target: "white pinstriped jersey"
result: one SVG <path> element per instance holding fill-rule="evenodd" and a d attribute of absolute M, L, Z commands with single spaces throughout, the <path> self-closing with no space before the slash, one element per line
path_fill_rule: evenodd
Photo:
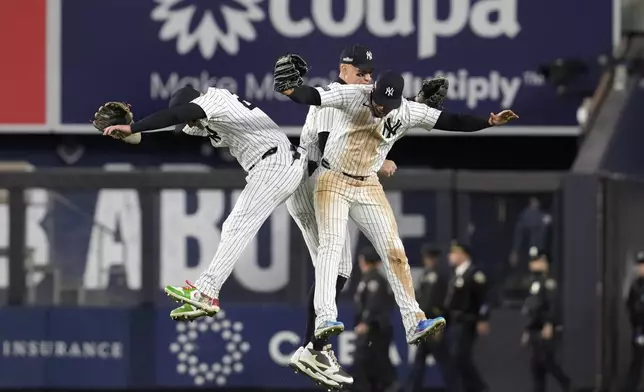
<path fill-rule="evenodd" d="M 339 113 L 339 110 L 332 108 L 324 108 L 317 106 L 310 106 L 300 138 L 300 146 L 306 149 L 308 154 L 308 160 L 312 161 L 319 162 L 322 154 L 318 144 L 318 134 L 321 132 L 328 132 L 333 128 L 335 113 Z M 336 82 L 332 82 L 326 87 L 332 89 L 343 84 Z"/>
<path fill-rule="evenodd" d="M 334 170 L 357 176 L 369 176 L 376 173 L 381 167 L 394 143 L 402 137 L 411 128 L 422 128 L 429 131 L 433 128 L 441 112 L 426 105 L 409 101 L 403 98 L 401 106 L 397 109 L 392 111 L 384 118 L 375 118 L 368 106 L 373 85 L 339 85 L 332 89 L 318 88 L 321 98 L 321 107 L 339 109 L 334 118 L 334 123 L 325 147 L 324 158 Z"/>
<path fill-rule="evenodd" d="M 279 146 L 290 146 L 290 142 L 287 137 L 270 117 L 257 107 L 224 89 L 209 88 L 207 92 L 191 102 L 200 106 L 207 115 L 207 119 L 201 119 L 202 128 L 185 126 L 183 132 L 191 135 L 209 137 L 212 145 L 216 147 L 228 147 L 231 155 L 235 157 L 243 168 L 248 171 L 254 165 L 261 160 L 262 156 L 271 148 Z"/>

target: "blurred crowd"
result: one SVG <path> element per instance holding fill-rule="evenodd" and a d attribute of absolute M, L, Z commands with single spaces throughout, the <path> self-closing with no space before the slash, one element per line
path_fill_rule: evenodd
<path fill-rule="evenodd" d="M 478 337 L 487 335 L 490 330 L 489 320 L 491 312 L 490 296 L 492 292 L 486 275 L 475 264 L 470 247 L 455 240 L 450 245 L 447 257 L 447 263 L 443 262 L 441 247 L 430 244 L 424 245 L 421 254 L 424 270 L 417 284 L 417 300 L 428 317 L 445 317 L 449 323 L 446 331 L 419 346 L 411 373 L 405 382 L 399 383 L 388 353 L 393 337 L 390 313 L 395 305 L 386 280 L 380 272 L 379 267 L 381 261 L 373 249 L 367 248 L 360 253 L 359 262 L 362 275 L 354 300 L 356 309 L 355 332 L 357 336 L 353 373 L 356 391 L 422 391 L 427 356 L 432 355 L 441 372 L 447 391 L 481 392 L 489 390 L 483 375 L 479 372 L 473 358 L 473 350 Z M 527 266 L 527 286 L 522 308 L 526 321 L 521 343 L 531 350 L 531 370 L 535 392 L 546 391 L 546 376 L 550 373 L 565 391 L 572 391 L 571 381 L 556 361 L 556 337 L 561 325 L 558 309 L 557 281 L 549 274 L 550 258 L 545 251 L 532 247 L 529 252 Z"/>
<path fill-rule="evenodd" d="M 448 323 L 446 331 L 419 346 L 411 373 L 402 383 L 398 378 L 387 353 L 393 337 L 390 314 L 395 304 L 388 285 L 379 268 L 382 262 L 372 247 L 362 250 L 358 258 L 362 274 L 354 298 L 356 311 L 355 330 L 357 337 L 353 373 L 356 391 L 422 391 L 427 356 L 432 356 L 440 369 L 447 391 L 481 392 L 489 390 L 484 376 L 479 371 L 473 358 L 473 352 L 477 339 L 488 334 L 490 330 L 490 315 L 494 307 L 519 303 L 526 322 L 520 343 L 531 350 L 531 372 L 535 392 L 546 391 L 546 375 L 551 374 L 565 392 L 573 390 L 570 380 L 556 360 L 556 344 L 561 325 L 558 302 L 558 282 L 550 272 L 551 256 L 547 250 L 551 219 L 549 214 L 543 211 L 538 198 L 531 197 L 527 207 L 519 213 L 514 229 L 508 267 L 503 269 L 502 275 L 495 278 L 501 283 L 494 285 L 475 257 L 471 246 L 464 241 L 453 240 L 447 247 L 439 244 L 425 244 L 421 249 L 422 271 L 416 282 L 416 298 L 428 318 L 445 317 Z"/>
<path fill-rule="evenodd" d="M 425 244 L 421 249 L 422 272 L 415 283 L 417 300 L 428 318 L 445 317 L 448 323 L 447 331 L 419 346 L 411 372 L 405 381 L 399 379 L 389 358 L 388 349 L 392 341 L 391 312 L 395 304 L 386 280 L 379 271 L 380 259 L 373 249 L 367 248 L 361 251 L 358 259 L 362 276 L 355 295 L 357 347 L 353 370 L 356 391 L 396 391 L 417 392 L 422 390 L 428 355 L 439 367 L 447 391 L 480 392 L 489 391 L 488 385 L 473 359 L 473 349 L 478 338 L 490 332 L 489 318 L 494 308 L 505 307 L 520 309 L 525 321 L 520 344 L 530 351 L 530 369 L 533 392 L 546 392 L 548 374 L 566 392 L 575 390 L 569 377 L 558 362 L 557 350 L 562 328 L 560 308 L 559 282 L 552 253 L 552 217 L 543 208 L 537 197 L 531 197 L 526 207 L 519 213 L 513 228 L 512 242 L 506 268 L 499 269 L 477 259 L 471 246 L 455 240 L 447 247 L 436 244 Z M 623 380 L 619 382 L 622 392 L 634 392 L 638 390 L 644 365 L 644 251 L 639 251 L 635 258 L 635 277 L 629 281 L 624 302 L 632 329 L 630 365 Z M 496 277 L 497 284 L 492 283 L 486 270 Z"/>

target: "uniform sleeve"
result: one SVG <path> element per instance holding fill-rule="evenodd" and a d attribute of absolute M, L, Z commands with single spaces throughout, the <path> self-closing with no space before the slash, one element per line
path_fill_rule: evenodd
<path fill-rule="evenodd" d="M 478 271 L 474 273 L 473 278 L 472 298 L 475 309 L 478 309 L 477 320 L 480 321 L 485 321 L 489 320 L 490 313 L 490 309 L 488 299 L 488 285 L 487 278 L 483 272 Z"/>
<path fill-rule="evenodd" d="M 441 113 L 441 111 L 430 107 L 424 104 L 413 102 L 409 102 L 408 104 L 410 108 L 410 120 L 411 128 L 421 128 L 430 131 L 433 129 L 436 124 Z"/>
<path fill-rule="evenodd" d="M 433 311 L 439 314 L 445 314 L 445 309 L 444 305 L 448 290 L 448 277 L 443 274 L 439 273 L 438 278 L 432 293 L 433 301 Z"/>
<path fill-rule="evenodd" d="M 545 315 L 544 321 L 553 325 L 556 326 L 560 325 L 559 309 L 558 302 L 558 289 L 556 281 L 554 279 L 548 278 L 544 284 L 546 292 L 545 292 L 548 303 L 548 309 Z"/>
<path fill-rule="evenodd" d="M 208 119 L 214 119 L 223 115 L 225 108 L 225 106 L 222 99 L 214 88 L 210 88 L 206 94 L 202 95 L 191 102 L 201 107 L 206 114 Z"/>
<path fill-rule="evenodd" d="M 361 91 L 354 86 L 345 85 L 341 85 L 334 88 L 324 87 L 318 87 L 315 89 L 319 92 L 320 98 L 320 107 L 325 108 L 333 108 L 340 109 L 347 106 L 356 96 Z"/>

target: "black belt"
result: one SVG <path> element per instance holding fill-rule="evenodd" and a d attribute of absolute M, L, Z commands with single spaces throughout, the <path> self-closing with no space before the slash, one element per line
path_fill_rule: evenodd
<path fill-rule="evenodd" d="M 361 181 L 365 181 L 370 177 L 368 176 L 360 176 L 352 175 L 344 172 L 340 172 L 344 175 L 351 178 Z M 321 164 L 321 166 L 327 169 L 332 170 L 328 162 L 324 159 L 322 159 Z"/>
<path fill-rule="evenodd" d="M 273 147 L 265 152 L 261 157 L 260 160 L 261 161 L 277 153 L 278 149 L 278 147 Z M 293 154 L 293 160 L 298 160 L 301 156 L 300 152 L 296 149 L 298 148 L 290 144 L 290 150 Z M 260 162 L 258 162 L 252 166 L 247 170 L 250 171 Z"/>

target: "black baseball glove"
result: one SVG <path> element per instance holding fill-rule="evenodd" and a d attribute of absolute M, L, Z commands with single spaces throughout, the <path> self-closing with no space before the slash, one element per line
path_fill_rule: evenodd
<path fill-rule="evenodd" d="M 296 54 L 288 54 L 278 59 L 274 67 L 274 85 L 273 87 L 275 91 L 280 92 L 301 86 L 303 83 L 303 77 L 307 74 L 308 70 L 307 64 L 303 58 Z"/>
<path fill-rule="evenodd" d="M 105 128 L 114 125 L 129 125 L 133 123 L 133 114 L 130 108 L 130 105 L 120 102 L 107 102 L 100 107 L 95 114 L 92 123 L 95 128 L 100 132 L 103 133 Z"/>
<path fill-rule="evenodd" d="M 439 109 L 443 109 L 443 101 L 445 100 L 449 86 L 449 81 L 445 78 L 439 77 L 437 78 L 424 80 L 421 89 L 416 97 L 416 102 L 423 103 L 433 108 Z"/>

